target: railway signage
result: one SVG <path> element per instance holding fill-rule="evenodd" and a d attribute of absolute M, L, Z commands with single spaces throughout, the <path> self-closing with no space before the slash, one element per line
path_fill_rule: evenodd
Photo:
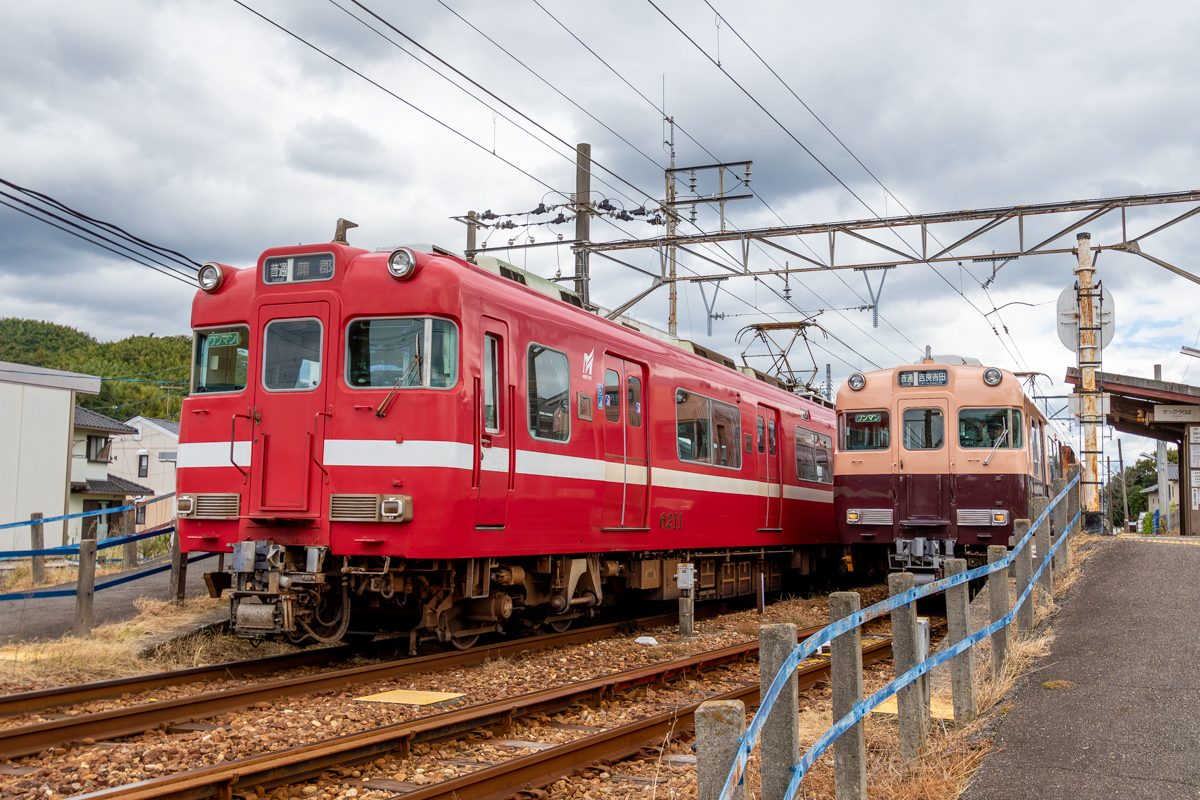
<path fill-rule="evenodd" d="M 236 346 L 240 344 L 240 331 L 230 331 L 232 332 L 212 333 L 207 336 L 207 345 L 211 348 L 230 346 Z"/>
<path fill-rule="evenodd" d="M 1080 343 L 1079 334 L 1079 307 L 1075 285 L 1064 288 L 1057 301 L 1057 330 L 1060 340 L 1068 350 L 1075 353 Z M 1097 346 L 1102 349 L 1111 342 L 1115 328 L 1115 307 L 1111 296 L 1106 287 L 1101 286 L 1100 296 L 1093 296 L 1091 300 L 1093 307 L 1093 319 L 1098 321 L 1099 328 Z"/>
<path fill-rule="evenodd" d="M 881 422 L 881 414 L 877 412 L 874 413 L 861 413 L 855 414 L 855 422 L 860 423 Z"/>
<path fill-rule="evenodd" d="M 948 386 L 948 371 L 944 369 L 937 370 L 912 370 L 899 372 L 898 385 L 904 387 Z"/>
<path fill-rule="evenodd" d="M 1177 422 L 1200 423 L 1200 405 L 1156 405 L 1153 410 L 1153 422 Z"/>

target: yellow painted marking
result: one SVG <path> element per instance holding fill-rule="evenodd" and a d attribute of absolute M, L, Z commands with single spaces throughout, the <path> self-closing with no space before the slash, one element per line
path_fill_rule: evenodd
<path fill-rule="evenodd" d="M 462 693 L 453 693 L 405 690 L 401 689 L 358 698 L 357 701 L 425 706 L 443 703 L 463 697 Z"/>
<path fill-rule="evenodd" d="M 953 705 L 936 698 L 931 701 L 930 709 L 932 718 L 944 720 L 954 720 Z M 898 700 L 895 695 L 884 700 L 872 710 L 872 713 L 893 716 L 897 715 Z"/>
<path fill-rule="evenodd" d="M 1200 539 L 1192 537 L 1183 538 L 1179 537 L 1169 537 L 1143 536 L 1119 534 L 1117 538 L 1122 540 L 1159 543 L 1168 544 L 1179 544 L 1195 546 L 1200 546 Z"/>

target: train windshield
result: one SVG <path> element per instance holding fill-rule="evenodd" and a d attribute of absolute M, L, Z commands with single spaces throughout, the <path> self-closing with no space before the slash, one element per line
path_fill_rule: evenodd
<path fill-rule="evenodd" d="M 434 318 L 389 318 L 385 319 L 362 319 L 351 322 L 347 331 L 347 355 L 346 382 L 352 388 L 447 388 L 456 384 L 458 361 L 458 331 L 452 322 Z"/>
<path fill-rule="evenodd" d="M 847 451 L 887 449 L 890 445 L 890 416 L 887 410 L 861 412 L 846 412 L 841 415 L 840 422 L 842 437 L 842 449 Z"/>
<path fill-rule="evenodd" d="M 1021 410 L 1009 408 L 978 408 L 976 409 L 960 409 L 958 418 L 960 446 L 964 448 L 991 448 L 995 447 L 1019 449 L 1023 446 Z"/>
<path fill-rule="evenodd" d="M 906 450 L 941 449 L 944 445 L 944 415 L 942 409 L 932 408 L 911 408 L 903 410 L 903 442 Z"/>
<path fill-rule="evenodd" d="M 193 382 L 192 393 L 221 392 L 236 392 L 246 387 L 249 346 L 249 329 L 246 325 L 195 331 Z"/>

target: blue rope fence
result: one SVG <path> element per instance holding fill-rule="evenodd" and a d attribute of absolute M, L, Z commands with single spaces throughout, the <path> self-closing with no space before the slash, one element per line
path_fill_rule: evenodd
<path fill-rule="evenodd" d="M 74 597 L 78 594 L 76 589 L 52 589 L 0 594 L 0 602 L 6 601 L 60 597 Z M 93 593 L 109 588 L 170 570 L 172 566 L 171 562 L 154 568 L 112 578 L 96 584 L 93 588 Z M 219 553 L 208 553 L 190 559 L 190 564 L 199 561 L 219 555 Z"/>
<path fill-rule="evenodd" d="M 804 660 L 810 657 L 824 645 L 866 623 L 925 597 L 1008 568 L 1022 549 L 1027 546 L 1055 506 L 1064 501 L 1071 490 L 1078 485 L 1081 477 L 1077 474 L 1029 527 L 1028 532 L 1003 560 L 920 586 L 870 606 L 825 627 L 795 647 L 781 666 L 745 733 L 740 739 L 733 764 L 719 796 L 720 800 L 731 800 L 734 788 L 741 782 L 752 751 L 758 742 L 767 718 L 790 676 Z M 1081 511 L 1069 523 L 1050 549 L 1024 591 L 1006 616 L 908 671 L 856 706 L 816 741 L 793 768 L 793 774 L 785 795 L 785 800 L 793 799 L 806 772 L 835 740 L 883 701 L 922 676 L 1012 622 L 1018 610 L 1028 597 L 1056 551 L 1068 538 L 1081 516 Z"/>
<path fill-rule="evenodd" d="M 135 504 L 119 507 L 102 509 L 48 518 L 36 519 L 0 524 L 0 530 L 30 526 L 36 524 L 43 524 L 73 519 L 117 513 L 135 509 L 139 506 Z M 150 505 L 174 497 L 174 492 L 154 498 L 142 504 L 143 506 Z"/>

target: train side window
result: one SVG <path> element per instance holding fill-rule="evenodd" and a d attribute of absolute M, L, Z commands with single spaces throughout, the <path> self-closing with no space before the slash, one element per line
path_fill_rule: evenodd
<path fill-rule="evenodd" d="M 232 326 L 227 327 L 195 331 L 192 393 L 239 392 L 245 388 L 247 381 L 249 342 L 249 326 Z"/>
<path fill-rule="evenodd" d="M 642 390 L 640 378 L 635 376 L 629 376 L 627 381 L 628 387 L 628 393 L 627 412 L 629 423 L 631 427 L 641 427 L 642 423 Z"/>
<path fill-rule="evenodd" d="M 620 397 L 620 374 L 613 370 L 606 370 L 605 377 L 604 399 L 606 419 L 610 422 L 620 422 L 621 418 Z"/>
<path fill-rule="evenodd" d="M 563 353 L 537 344 L 531 344 L 528 351 L 528 427 L 531 436 L 536 439 L 564 442 L 570 437 L 570 416 L 569 412 L 570 374 L 568 357 Z"/>
<path fill-rule="evenodd" d="M 757 450 L 760 454 L 765 452 L 765 419 L 761 416 L 757 416 Z"/>
<path fill-rule="evenodd" d="M 902 439 L 906 450 L 941 449 L 944 445 L 944 415 L 942 409 L 930 408 L 910 408 L 903 411 L 902 426 Z"/>
<path fill-rule="evenodd" d="M 492 334 L 484 334 L 484 403 L 484 428 L 487 433 L 498 433 L 498 376 L 499 366 L 498 362 L 499 344 L 498 338 Z"/>
<path fill-rule="evenodd" d="M 678 388 L 676 396 L 677 436 L 677 451 L 679 459 L 683 461 L 710 463 L 710 447 L 711 443 L 710 424 L 710 400 Z"/>
<path fill-rule="evenodd" d="M 815 451 L 817 480 L 822 483 L 829 484 L 833 484 L 833 475 L 830 463 L 830 457 L 829 450 L 825 449 L 818 449 Z"/>
<path fill-rule="evenodd" d="M 738 407 L 714 400 L 711 402 L 714 439 L 713 463 L 719 466 L 741 469 L 741 453 L 738 445 L 740 438 L 740 416 Z"/>
<path fill-rule="evenodd" d="M 747 431 L 744 435 L 744 452 L 747 454 L 751 454 L 753 451 L 753 435 Z"/>
<path fill-rule="evenodd" d="M 773 419 L 768 421 L 768 445 L 769 455 L 775 456 L 777 451 L 776 429 L 775 420 Z"/>
<path fill-rule="evenodd" d="M 860 412 L 845 412 L 840 415 L 839 423 L 842 435 L 842 449 L 847 451 L 888 449 L 890 445 L 890 413 L 884 410 Z"/>
<path fill-rule="evenodd" d="M 798 444 L 796 447 L 796 453 L 797 475 L 800 480 L 817 481 L 817 474 L 815 454 L 811 446 Z"/>
<path fill-rule="evenodd" d="M 270 391 L 314 391 L 321 383 L 322 325 L 318 319 L 297 319 L 293 320 L 276 320 L 267 324 L 264 333 L 264 351 L 262 371 L 263 387 Z"/>
<path fill-rule="evenodd" d="M 959 430 L 959 445 L 964 448 L 1003 448 L 1020 449 L 1023 445 L 1022 415 L 1020 410 L 1009 408 L 978 408 L 974 409 L 960 409 L 958 418 Z"/>

